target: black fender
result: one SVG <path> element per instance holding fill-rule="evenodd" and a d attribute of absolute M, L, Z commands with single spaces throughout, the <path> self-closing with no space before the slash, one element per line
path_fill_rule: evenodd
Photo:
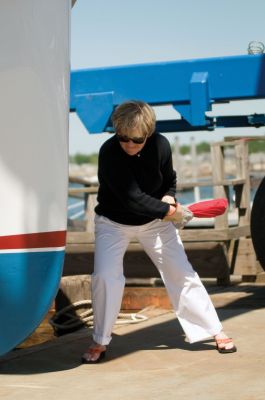
<path fill-rule="evenodd" d="M 252 240 L 255 251 L 258 259 L 260 263 L 265 271 L 265 177 L 264 177 L 258 188 L 254 198 L 251 214 L 251 219 L 250 224 Z"/>

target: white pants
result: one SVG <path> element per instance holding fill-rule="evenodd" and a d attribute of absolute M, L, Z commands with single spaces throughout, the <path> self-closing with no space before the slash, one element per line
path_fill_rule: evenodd
<path fill-rule="evenodd" d="M 187 258 L 183 245 L 177 230 L 171 222 L 165 222 L 158 220 L 139 226 L 134 226 L 119 224 L 112 221 L 105 217 L 96 215 L 95 220 L 95 259 L 94 272 L 92 276 L 92 298 L 94 318 L 94 331 L 93 338 L 95 342 L 107 346 L 111 340 L 111 334 L 120 310 L 125 282 L 125 278 L 123 274 L 123 257 L 130 241 L 135 238 L 140 242 L 146 252 L 160 272 L 162 278 L 179 321 L 186 335 L 187 340 L 191 343 L 211 337 L 219 333 L 222 327 L 209 296 L 196 273 L 193 269 Z"/>

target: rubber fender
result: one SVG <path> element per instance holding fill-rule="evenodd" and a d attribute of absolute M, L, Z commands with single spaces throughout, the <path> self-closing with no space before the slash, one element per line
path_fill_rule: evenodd
<path fill-rule="evenodd" d="M 264 177 L 256 193 L 253 203 L 251 214 L 251 233 L 253 245 L 258 259 L 260 263 L 265 271 L 265 177 Z"/>

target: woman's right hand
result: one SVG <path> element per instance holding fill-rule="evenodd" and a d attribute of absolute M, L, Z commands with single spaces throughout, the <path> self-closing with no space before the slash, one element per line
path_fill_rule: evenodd
<path fill-rule="evenodd" d="M 182 222 L 183 216 L 183 211 L 181 205 L 177 203 L 176 206 L 170 206 L 169 215 L 167 215 L 161 220 L 164 221 L 170 221 L 175 223 L 179 223 Z M 174 207 L 175 209 L 174 211 L 171 207 Z"/>

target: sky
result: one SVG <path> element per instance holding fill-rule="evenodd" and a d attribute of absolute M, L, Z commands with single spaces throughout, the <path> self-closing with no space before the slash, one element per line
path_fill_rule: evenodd
<path fill-rule="evenodd" d="M 265 43 L 265 0 L 134 0 L 78 0 L 71 12 L 71 70 L 110 66 L 215 57 L 241 55 L 245 55 L 250 41 L 260 41 Z M 102 143 L 108 138 L 110 134 L 89 134 L 75 113 L 70 113 L 69 153 L 74 155 L 78 152 L 90 154 L 98 151 Z M 256 135 L 265 134 L 265 128 L 256 129 L 246 128 L 242 129 L 218 129 L 213 132 L 173 133 L 166 134 L 172 144 L 178 136 L 180 145 L 189 143 L 193 136 L 196 142 L 222 140 L 224 136 L 241 135 Z M 247 112 L 265 113 L 265 100 L 249 103 L 234 103 L 229 105 L 229 113 L 240 113 L 243 109 Z M 162 108 L 157 111 L 158 115 L 172 116 L 173 111 Z"/>

